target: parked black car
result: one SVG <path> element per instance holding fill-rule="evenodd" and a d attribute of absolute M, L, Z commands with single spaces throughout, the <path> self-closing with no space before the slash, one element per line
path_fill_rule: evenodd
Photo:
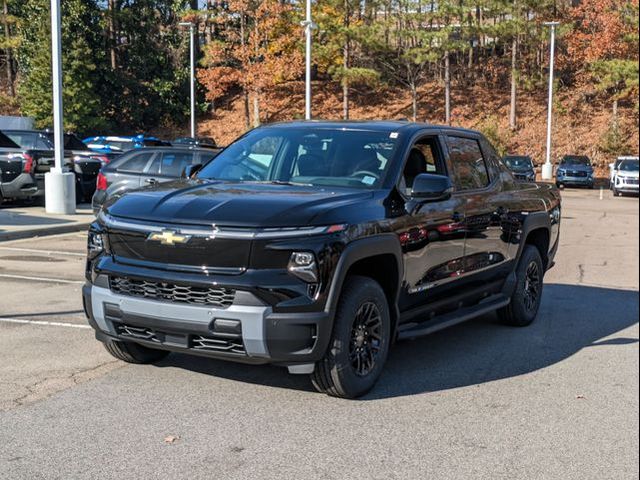
<path fill-rule="evenodd" d="M 131 363 L 154 362 L 175 351 L 254 364 L 271 363 L 288 367 L 291 373 L 310 374 L 317 390 L 339 397 L 357 397 L 369 391 L 378 379 L 393 341 L 421 336 L 495 310 L 506 324 L 525 327 L 535 320 L 541 303 L 544 274 L 552 265 L 559 242 L 561 198 L 555 186 L 517 182 L 484 136 L 474 131 L 403 122 L 295 122 L 262 127 L 247 133 L 192 177 L 144 189 L 107 202 L 89 231 L 86 285 L 82 290 L 86 312 L 97 337 L 115 357 Z"/>
<path fill-rule="evenodd" d="M 516 179 L 531 182 L 535 182 L 536 176 L 535 168 L 532 160 L 530 156 L 520 155 L 509 155 L 504 157 L 504 162 L 508 168 L 512 171 Z"/>
<path fill-rule="evenodd" d="M 191 148 L 187 147 L 147 147 L 139 149 L 135 149 L 125 153 L 103 168 L 97 179 L 97 187 L 92 199 L 93 210 L 96 214 L 105 202 L 112 196 L 120 196 L 131 190 L 180 178 L 186 167 L 206 164 L 218 154 L 219 150 Z"/>
<path fill-rule="evenodd" d="M 37 182 L 34 172 L 34 158 L 21 148 L 7 136 L 0 132 L 0 205 L 5 199 L 28 200 L 34 197 L 38 190 Z"/>
<path fill-rule="evenodd" d="M 591 189 L 595 187 L 594 170 L 591 161 L 588 156 L 582 155 L 564 155 L 561 159 L 557 168 L 556 175 L 556 184 L 558 187 L 573 186 L 584 186 Z"/>
<path fill-rule="evenodd" d="M 64 166 L 75 174 L 76 182 L 76 201 L 90 201 L 95 189 L 97 175 L 101 167 L 109 161 L 106 156 L 92 151 L 74 134 L 68 133 L 64 135 Z M 3 130 L 3 133 L 34 157 L 35 173 L 38 186 L 37 196 L 44 196 L 44 175 L 55 165 L 54 152 L 54 132 L 46 131 L 16 130 Z"/>

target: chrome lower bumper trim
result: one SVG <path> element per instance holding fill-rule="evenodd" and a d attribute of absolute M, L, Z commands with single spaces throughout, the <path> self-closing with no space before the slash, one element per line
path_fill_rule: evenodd
<path fill-rule="evenodd" d="M 115 294 L 108 289 L 94 285 L 91 289 L 91 301 L 94 318 L 99 328 L 105 332 L 110 333 L 108 321 L 105 317 L 105 303 L 117 305 L 123 313 L 172 321 L 179 325 L 181 322 L 208 325 L 215 319 L 237 320 L 241 322 L 243 342 L 248 356 L 255 357 L 269 357 L 266 341 L 266 318 L 271 312 L 271 307 L 245 306 L 234 305 L 226 309 L 221 309 L 181 304 L 169 303 L 119 295 Z"/>

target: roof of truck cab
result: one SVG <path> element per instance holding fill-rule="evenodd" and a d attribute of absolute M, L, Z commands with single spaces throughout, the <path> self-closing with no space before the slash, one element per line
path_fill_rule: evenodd
<path fill-rule="evenodd" d="M 385 131 L 393 132 L 398 131 L 438 130 L 453 131 L 464 133 L 477 134 L 478 132 L 472 130 L 456 127 L 398 120 L 300 120 L 294 121 L 278 122 L 264 125 L 258 128 L 300 128 L 341 129 L 339 128 L 358 130 Z"/>

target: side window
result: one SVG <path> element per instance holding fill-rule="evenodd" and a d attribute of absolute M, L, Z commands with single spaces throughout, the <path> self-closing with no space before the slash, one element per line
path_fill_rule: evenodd
<path fill-rule="evenodd" d="M 492 172 L 492 178 L 499 177 L 502 183 L 502 188 L 506 190 L 512 189 L 515 180 L 512 172 L 506 165 L 503 159 L 498 154 L 488 140 L 483 139 L 482 144 L 484 150 L 487 154 L 491 172 Z"/>
<path fill-rule="evenodd" d="M 426 173 L 437 174 L 445 174 L 444 168 L 438 145 L 438 141 L 437 137 L 427 137 L 419 140 L 413 145 L 403 171 L 403 176 L 401 179 L 401 190 L 409 194 L 412 188 L 415 179 L 418 175 Z"/>
<path fill-rule="evenodd" d="M 456 187 L 459 191 L 481 189 L 489 185 L 489 172 L 479 142 L 475 139 L 459 137 L 449 136 L 448 141 L 453 172 L 453 180 Z"/>
<path fill-rule="evenodd" d="M 162 155 L 162 159 L 160 167 L 160 174 L 164 176 L 175 177 L 180 177 L 185 167 L 192 164 L 194 159 L 194 154 L 189 152 L 164 152 Z"/>
<path fill-rule="evenodd" d="M 146 152 L 133 155 L 121 162 L 116 165 L 116 169 L 118 172 L 129 173 L 135 173 L 140 174 L 142 173 L 153 154 L 153 153 Z"/>

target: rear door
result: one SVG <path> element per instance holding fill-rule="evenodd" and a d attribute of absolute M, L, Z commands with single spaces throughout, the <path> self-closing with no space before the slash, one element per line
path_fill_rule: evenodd
<path fill-rule="evenodd" d="M 188 166 L 196 163 L 198 158 L 196 152 L 192 151 L 164 151 L 161 155 L 159 178 L 160 182 L 168 181 L 180 178 L 185 168 Z"/>
<path fill-rule="evenodd" d="M 457 191 L 453 196 L 462 199 L 464 206 L 464 228 L 466 233 L 463 264 L 460 276 L 468 277 L 473 274 L 484 272 L 478 279 L 483 282 L 503 278 L 510 256 L 510 238 L 503 230 L 504 220 L 509 216 L 507 198 L 502 191 L 502 183 L 499 176 L 495 172 L 481 145 L 482 138 L 472 133 L 455 132 L 446 135 L 453 180 Z"/>

